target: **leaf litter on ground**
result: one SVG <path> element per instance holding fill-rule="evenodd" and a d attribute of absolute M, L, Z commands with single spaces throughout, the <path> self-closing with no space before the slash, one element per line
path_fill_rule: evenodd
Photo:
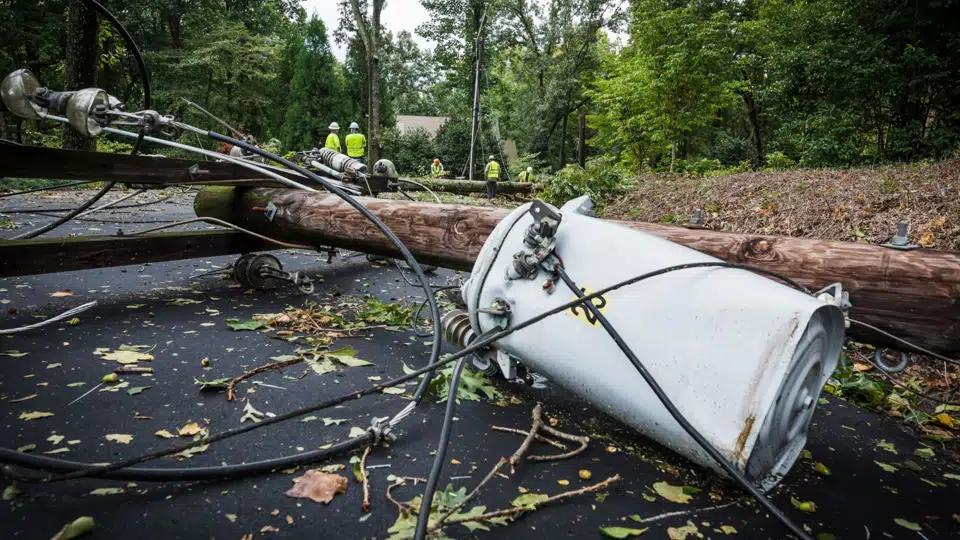
<path fill-rule="evenodd" d="M 349 482 L 347 478 L 341 475 L 328 473 L 315 469 L 309 469 L 302 476 L 292 479 L 295 485 L 283 493 L 287 496 L 297 498 L 308 498 L 315 502 L 329 504 L 337 494 L 346 492 Z"/>

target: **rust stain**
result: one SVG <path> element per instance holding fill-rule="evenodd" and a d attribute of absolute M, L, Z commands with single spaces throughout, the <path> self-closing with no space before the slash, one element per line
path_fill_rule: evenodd
<path fill-rule="evenodd" d="M 741 462 L 744 458 L 743 453 L 747 441 L 754 425 L 756 419 L 753 414 L 746 419 L 743 429 L 738 436 L 735 451 L 736 460 Z"/>

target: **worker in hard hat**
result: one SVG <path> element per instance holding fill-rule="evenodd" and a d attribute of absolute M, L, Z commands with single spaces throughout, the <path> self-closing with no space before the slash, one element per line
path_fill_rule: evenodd
<path fill-rule="evenodd" d="M 438 158 L 435 158 L 431 167 L 431 173 L 434 178 L 440 178 L 443 173 L 443 166 L 441 162 Z"/>
<path fill-rule="evenodd" d="M 500 164 L 496 161 L 494 156 L 490 155 L 487 163 L 484 169 L 486 179 L 487 195 L 488 200 L 496 197 L 497 191 L 497 183 L 500 177 L 501 171 Z"/>
<path fill-rule="evenodd" d="M 367 144 L 366 138 L 363 134 L 359 133 L 359 126 L 356 122 L 352 122 L 349 127 L 350 129 L 350 134 L 346 136 L 345 141 L 347 149 L 347 155 L 352 158 L 359 160 L 361 163 L 365 163 L 365 152 Z"/>
<path fill-rule="evenodd" d="M 533 182 L 533 171 L 532 167 L 528 167 L 526 170 L 520 173 L 518 178 L 520 182 Z"/>
<path fill-rule="evenodd" d="M 338 133 L 340 128 L 337 122 L 332 122 L 329 126 L 330 132 L 326 138 L 325 147 L 332 150 L 342 154 L 342 148 L 340 139 Z"/>

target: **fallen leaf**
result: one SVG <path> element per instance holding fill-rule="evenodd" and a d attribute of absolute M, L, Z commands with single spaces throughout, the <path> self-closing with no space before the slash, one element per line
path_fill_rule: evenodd
<path fill-rule="evenodd" d="M 727 535 L 733 534 L 737 534 L 737 529 L 731 526 L 727 525 L 724 525 L 720 526 L 719 531 Z"/>
<path fill-rule="evenodd" d="M 0 356 L 5 356 L 12 357 L 16 358 L 23 357 L 29 354 L 28 352 L 21 352 L 17 350 L 8 350 L 0 352 Z"/>
<path fill-rule="evenodd" d="M 231 514 L 227 513 L 229 514 L 225 514 L 225 516 L 228 520 L 232 522 L 236 522 L 237 518 L 237 515 L 235 514 Z"/>
<path fill-rule="evenodd" d="M 579 478 L 583 480 L 589 480 L 592 476 L 592 475 L 591 471 L 585 469 L 581 469 L 578 473 Z"/>
<path fill-rule="evenodd" d="M 812 513 L 816 511 L 816 504 L 811 501 L 801 501 L 791 496 L 791 502 L 793 506 L 797 509 L 808 513 Z"/>
<path fill-rule="evenodd" d="M 455 459 L 451 459 L 451 464 L 458 465 L 462 463 L 459 460 Z"/>
<path fill-rule="evenodd" d="M 349 367 L 357 367 L 370 366 L 375 365 L 371 362 L 360 359 L 355 356 L 357 352 L 355 348 L 351 347 L 345 347 L 337 350 L 324 352 L 324 355 L 333 359 Z"/>
<path fill-rule="evenodd" d="M 922 447 L 915 450 L 914 454 L 925 459 L 933 459 L 935 456 L 935 451 L 931 448 L 926 447 Z"/>
<path fill-rule="evenodd" d="M 143 361 L 150 361 L 154 359 L 152 355 L 142 352 L 134 350 L 117 350 L 105 354 L 101 357 L 105 360 L 115 361 L 123 365 L 134 364 Z"/>
<path fill-rule="evenodd" d="M 898 452 L 893 444 L 885 441 L 886 440 L 880 440 L 876 445 L 876 447 L 884 450 L 893 454 L 898 455 Z"/>
<path fill-rule="evenodd" d="M 598 530 L 605 536 L 612 538 L 621 539 L 633 536 L 638 536 L 646 532 L 649 528 L 638 529 L 634 528 L 620 527 L 612 526 L 614 527 L 602 527 Z"/>
<path fill-rule="evenodd" d="M 349 438 L 355 438 L 363 436 L 367 433 L 366 429 L 359 427 L 351 427 L 349 434 Z"/>
<path fill-rule="evenodd" d="M 316 374 L 321 375 L 336 371 L 336 367 L 333 362 L 325 357 L 321 357 L 314 353 L 305 353 L 303 356 L 304 361 Z"/>
<path fill-rule="evenodd" d="M 895 472 L 899 469 L 896 467 L 882 462 L 876 461 L 874 461 L 877 465 L 881 467 L 884 471 L 889 472 Z"/>
<path fill-rule="evenodd" d="M 17 448 L 16 451 L 22 453 L 31 451 L 36 449 L 38 445 L 34 444 L 29 444 Z"/>
<path fill-rule="evenodd" d="M 918 243 L 921 247 L 928 248 L 932 247 L 934 244 L 934 234 L 930 231 L 926 231 L 928 232 L 923 233 L 918 241 Z"/>
<path fill-rule="evenodd" d="M 16 498 L 21 492 L 21 491 L 15 484 L 11 484 L 5 488 L 2 494 L 2 501 L 10 501 Z"/>
<path fill-rule="evenodd" d="M 116 392 L 129 386 L 129 382 L 123 381 L 113 386 L 101 388 L 98 392 Z M 116 373 L 110 375 L 113 375 L 116 377 Z"/>
<path fill-rule="evenodd" d="M 69 452 L 69 448 L 65 447 L 61 447 L 56 449 L 44 452 L 43 453 L 47 455 L 57 454 Z"/>
<path fill-rule="evenodd" d="M 50 442 L 55 446 L 59 444 L 64 438 L 64 436 L 54 434 L 49 437 L 46 440 Z"/>
<path fill-rule="evenodd" d="M 954 480 L 960 480 L 960 475 L 949 473 L 945 473 L 943 476 L 946 478 Z"/>
<path fill-rule="evenodd" d="M 386 394 L 397 395 L 403 394 L 407 391 L 401 387 L 389 387 L 382 389 L 382 393 Z"/>
<path fill-rule="evenodd" d="M 266 325 L 266 322 L 254 320 L 241 321 L 238 319 L 226 319 L 225 322 L 233 331 L 254 331 Z"/>
<path fill-rule="evenodd" d="M 934 416 L 934 418 L 938 423 L 944 426 L 952 429 L 956 427 L 955 426 L 956 422 L 953 417 L 946 413 L 940 413 Z"/>
<path fill-rule="evenodd" d="M 142 393 L 143 391 L 147 389 L 152 388 L 151 386 L 143 386 L 141 387 L 133 387 L 127 390 L 128 395 L 132 396 L 135 395 Z"/>
<path fill-rule="evenodd" d="M 248 400 L 243 410 L 243 415 L 241 416 L 240 423 L 250 420 L 255 423 L 259 423 L 265 415 L 253 407 L 251 402 Z"/>
<path fill-rule="evenodd" d="M 160 430 L 156 432 L 155 431 L 155 435 L 166 439 L 170 439 L 176 437 L 174 434 L 166 430 Z"/>
<path fill-rule="evenodd" d="M 90 495 L 96 495 L 100 496 L 109 495 L 120 494 L 124 492 L 124 488 L 99 488 L 90 492 Z"/>
<path fill-rule="evenodd" d="M 128 309 L 137 309 L 146 306 L 146 304 L 132 304 L 125 307 Z"/>
<path fill-rule="evenodd" d="M 856 372 L 867 372 L 873 370 L 874 366 L 866 363 L 854 362 L 853 366 Z"/>
<path fill-rule="evenodd" d="M 196 304 L 201 304 L 203 300 L 198 300 L 186 298 L 175 298 L 167 301 L 167 305 L 180 306 Z"/>
<path fill-rule="evenodd" d="M 132 435 L 124 434 L 108 434 L 105 436 L 106 440 L 123 444 L 128 444 L 132 441 L 133 437 Z"/>
<path fill-rule="evenodd" d="M 51 540 L 71 540 L 87 533 L 88 533 L 94 529 L 95 525 L 94 518 L 87 516 L 83 516 L 64 526 Z"/>
<path fill-rule="evenodd" d="M 38 394 L 33 394 L 27 396 L 11 400 L 7 403 L 18 403 L 30 400 L 38 396 Z"/>
<path fill-rule="evenodd" d="M 280 512 L 279 509 L 274 509 L 274 510 L 270 512 L 271 516 L 275 516 L 274 517 L 278 516 Z"/>
<path fill-rule="evenodd" d="M 67 321 L 67 324 L 73 326 L 79 325 L 81 321 L 78 317 L 73 317 Z"/>
<path fill-rule="evenodd" d="M 698 537 L 701 536 L 696 525 L 688 521 L 686 526 L 674 528 L 668 528 L 667 530 L 668 536 L 670 540 L 684 540 L 689 536 L 693 535 Z"/>
<path fill-rule="evenodd" d="M 570 484 L 569 480 L 563 479 L 559 480 L 557 480 L 557 483 L 562 486 L 566 486 Z"/>
<path fill-rule="evenodd" d="M 205 452 L 209 447 L 209 443 L 207 444 L 202 444 L 187 449 L 175 454 L 170 456 L 179 460 L 192 458 L 194 455 Z M 201 430 L 199 433 L 193 436 L 193 441 L 195 442 L 208 438 L 208 434 L 206 430 Z"/>
<path fill-rule="evenodd" d="M 70 289 L 66 289 L 66 290 L 54 292 L 55 293 L 50 293 L 49 296 L 56 298 L 66 297 L 73 296 L 73 294 L 71 290 Z"/>
<path fill-rule="evenodd" d="M 82 386 L 86 384 L 85 382 L 75 382 L 65 385 L 68 387 L 78 387 Z"/>
<path fill-rule="evenodd" d="M 683 504 L 687 504 L 693 497 L 686 493 L 682 486 L 673 486 L 665 482 L 658 482 L 653 485 L 654 490 L 662 497 L 673 502 Z"/>
<path fill-rule="evenodd" d="M 285 516 L 285 520 L 289 526 L 294 524 L 294 520 L 291 515 L 287 515 Z"/>
<path fill-rule="evenodd" d="M 321 472 L 328 473 L 334 473 L 345 469 L 345 465 L 341 464 L 333 464 L 331 465 L 325 465 L 320 468 Z"/>
<path fill-rule="evenodd" d="M 334 425 L 338 425 L 344 422 L 350 421 L 347 419 L 337 419 L 325 417 L 321 420 L 323 420 L 325 426 Z M 314 416 L 313 419 L 317 419 Z M 301 421 L 307 421 L 306 419 Z"/>
<path fill-rule="evenodd" d="M 515 507 L 525 507 L 534 506 L 540 502 L 546 500 L 550 497 L 546 494 L 526 493 L 517 497 L 510 502 Z"/>
<path fill-rule="evenodd" d="M 895 518 L 894 522 L 902 527 L 903 527 L 912 531 L 922 531 L 922 527 L 918 524 L 901 518 Z"/>
<path fill-rule="evenodd" d="M 54 413 L 50 412 L 34 411 L 32 412 L 24 412 L 20 414 L 18 418 L 22 420 L 32 420 L 54 416 Z"/>
<path fill-rule="evenodd" d="M 300 498 L 309 498 L 315 502 L 329 504 L 338 493 L 345 493 L 349 484 L 348 479 L 342 475 L 326 473 L 315 469 L 309 469 L 302 476 L 293 479 L 294 485 L 291 489 L 287 490 L 284 494 L 291 497 Z"/>
<path fill-rule="evenodd" d="M 656 497 L 644 492 L 643 494 L 642 492 L 642 497 L 649 502 L 656 502 Z"/>
<path fill-rule="evenodd" d="M 63 366 L 62 365 L 62 363 L 52 363 L 46 365 L 46 369 L 52 369 Z"/>
<path fill-rule="evenodd" d="M 262 527 L 260 531 L 261 534 L 268 532 L 280 532 L 280 529 L 274 526 L 269 525 L 265 525 L 267 526 Z"/>
<path fill-rule="evenodd" d="M 832 474 L 829 468 L 822 463 L 818 462 L 814 466 L 814 470 L 818 473 L 824 476 L 829 476 Z"/>
<path fill-rule="evenodd" d="M 201 429 L 198 422 L 193 422 L 187 424 L 180 428 L 178 432 L 180 436 L 192 436 L 200 433 Z"/>

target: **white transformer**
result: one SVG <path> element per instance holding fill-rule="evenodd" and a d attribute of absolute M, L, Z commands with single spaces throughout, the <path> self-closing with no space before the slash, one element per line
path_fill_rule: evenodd
<path fill-rule="evenodd" d="M 746 477 L 766 490 L 774 486 L 788 472 L 805 445 L 808 427 L 821 391 L 837 363 L 844 336 L 844 316 L 841 308 L 746 270 L 710 267 L 675 271 L 615 290 L 593 301 L 655 378 L 685 418 Z M 675 421 L 630 362 L 589 311 L 580 306 L 548 318 L 494 343 L 503 358 L 509 355 L 658 442 L 697 463 L 721 472 L 717 465 Z M 658 237 L 592 217 L 592 205 L 587 197 L 570 201 L 559 211 L 562 216 L 553 238 L 553 253 L 562 260 L 566 273 L 587 294 L 638 275 L 680 264 L 713 261 L 717 259 Z M 533 275 L 518 276 L 514 256 L 533 246 L 524 243 L 535 213 L 550 207 L 537 203 L 520 207 L 502 221 L 487 240 L 462 291 L 474 336 L 506 323 L 519 323 L 576 298 L 563 281 L 550 282 L 551 274 L 542 268 Z M 497 314 L 507 305 L 508 316 Z"/>

